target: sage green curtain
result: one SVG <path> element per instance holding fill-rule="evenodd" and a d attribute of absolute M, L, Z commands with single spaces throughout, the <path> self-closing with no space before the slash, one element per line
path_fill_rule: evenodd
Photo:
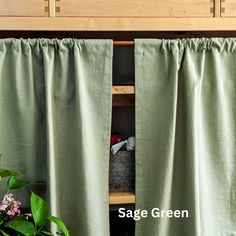
<path fill-rule="evenodd" d="M 136 208 L 149 210 L 148 217 L 136 222 L 136 236 L 236 236 L 236 65 L 236 39 L 230 38 L 224 39 L 220 38 L 204 39 L 163 40 L 153 39 L 136 39 L 135 44 L 136 98 L 136 138 L 137 142 L 136 159 Z M 166 216 L 162 218 L 152 218 L 151 211 L 154 207 L 160 210 L 188 210 L 189 218 L 170 218 Z"/>
<path fill-rule="evenodd" d="M 0 150 L 4 157 L 1 163 L 6 167 L 20 171 L 34 180 L 43 180 L 47 182 L 47 190 L 53 215 L 60 217 L 65 221 L 73 236 L 104 236 L 109 235 L 109 220 L 108 215 L 109 211 L 108 196 L 108 168 L 111 121 L 112 61 L 112 40 L 46 39 L 0 39 Z M 18 197 L 24 198 L 21 193 Z"/>

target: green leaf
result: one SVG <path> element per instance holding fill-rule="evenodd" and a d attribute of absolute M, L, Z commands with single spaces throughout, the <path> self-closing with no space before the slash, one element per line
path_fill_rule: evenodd
<path fill-rule="evenodd" d="M 69 232 L 66 226 L 63 221 L 56 217 L 52 216 L 51 215 L 48 219 L 55 223 L 58 227 L 64 234 L 66 236 L 70 236 Z"/>
<path fill-rule="evenodd" d="M 34 236 L 36 233 L 34 225 L 29 221 L 28 221 L 25 219 L 18 217 L 17 217 L 7 222 L 6 226 L 7 226 L 15 230 L 16 231 L 21 233 L 26 236 Z"/>
<path fill-rule="evenodd" d="M 15 189 L 20 188 L 27 185 L 31 184 L 32 182 L 21 179 L 20 179 L 16 176 L 12 176 L 8 179 L 7 183 L 8 189 Z"/>
<path fill-rule="evenodd" d="M 46 223 L 47 219 L 48 221 L 49 213 L 49 209 L 48 205 L 45 200 L 40 197 L 33 192 L 31 194 L 31 209 L 34 221 L 36 226 L 41 226 Z"/>
<path fill-rule="evenodd" d="M 0 168 L 0 177 L 4 177 L 15 176 L 23 175 L 21 173 L 13 171 L 6 169 Z"/>
<path fill-rule="evenodd" d="M 1 232 L 3 236 L 10 236 L 10 235 L 1 230 L 0 231 Z"/>

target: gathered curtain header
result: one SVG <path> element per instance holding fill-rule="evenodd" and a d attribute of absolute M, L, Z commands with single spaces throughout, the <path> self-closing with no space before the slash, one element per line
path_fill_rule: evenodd
<path fill-rule="evenodd" d="M 56 51 L 63 51 L 73 53 L 75 48 L 81 49 L 82 47 L 91 48 L 95 52 L 101 52 L 102 48 L 101 49 L 100 45 L 108 45 L 113 41 L 110 39 L 74 39 L 70 38 L 60 39 L 49 39 L 45 38 L 25 39 L 8 38 L 4 39 L 0 39 L 0 51 L 8 51 L 10 50 L 27 52 L 34 47 L 34 51 L 40 51 L 46 48 L 50 49 L 50 48 Z M 151 50 L 153 47 L 157 50 L 161 52 L 173 52 L 173 50 L 179 50 L 179 51 L 187 49 L 193 52 L 205 52 L 213 50 L 216 51 L 221 52 L 236 53 L 236 38 L 192 38 L 190 39 L 135 39 L 135 44 L 142 45 L 142 49 L 143 48 L 147 47 L 147 50 Z"/>
<path fill-rule="evenodd" d="M 232 53 L 236 53 L 236 38 L 194 38 L 190 39 L 146 39 L 148 40 L 142 39 L 135 39 L 135 44 L 139 44 L 138 50 L 141 52 L 140 50 L 147 52 L 153 49 L 154 47 L 156 51 L 164 52 L 162 53 L 169 52 L 187 50 L 194 52 L 204 52 L 216 51 L 220 53 L 223 52 Z M 137 52 L 137 47 L 136 49 L 136 54 Z"/>
<path fill-rule="evenodd" d="M 105 53 L 107 57 L 108 56 L 112 54 L 111 53 L 108 49 L 112 42 L 113 41 L 109 39 L 103 40 L 105 39 L 99 39 L 95 40 L 91 39 L 73 39 L 69 38 L 61 39 L 48 39 L 44 38 L 36 39 L 23 39 L 7 38 L 5 39 L 0 39 L 0 53 L 3 52 L 7 52 L 11 51 L 22 52 L 26 53 L 33 50 L 35 52 L 34 53 L 43 51 L 44 50 L 52 50 L 55 52 L 63 52 L 74 53 L 74 49 L 82 50 L 82 48 L 89 50 L 94 53 Z M 106 47 L 100 47 L 102 46 L 108 46 Z"/>

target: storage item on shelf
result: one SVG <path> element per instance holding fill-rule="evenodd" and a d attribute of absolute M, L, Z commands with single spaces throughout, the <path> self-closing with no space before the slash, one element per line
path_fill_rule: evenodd
<path fill-rule="evenodd" d="M 127 141 L 126 150 L 131 151 L 131 150 L 135 150 L 135 137 L 129 137 Z"/>
<path fill-rule="evenodd" d="M 134 192 L 135 188 L 135 155 L 134 151 L 119 151 L 114 156 L 111 152 L 110 159 L 109 180 L 109 188 L 110 192 Z"/>
<path fill-rule="evenodd" d="M 111 145 L 113 145 L 120 142 L 125 138 L 122 137 L 124 136 L 118 133 L 114 133 L 112 134 L 111 135 L 111 140 L 110 141 Z"/>
<path fill-rule="evenodd" d="M 114 156 L 126 143 L 127 145 L 127 140 L 123 140 L 125 141 L 122 141 L 113 145 L 112 144 L 111 151 L 111 152 Z"/>
<path fill-rule="evenodd" d="M 133 137 L 130 137 L 126 140 L 119 142 L 113 145 L 112 144 L 111 150 L 112 154 L 116 154 L 125 144 L 126 146 L 126 150 L 128 151 L 135 150 L 135 137 L 131 136 Z"/>

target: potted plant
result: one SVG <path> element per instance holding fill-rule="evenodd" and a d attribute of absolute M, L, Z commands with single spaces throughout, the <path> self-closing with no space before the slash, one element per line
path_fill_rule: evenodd
<path fill-rule="evenodd" d="M 54 236 L 48 227 L 48 223 L 51 222 L 55 223 L 62 233 L 57 232 L 57 236 L 58 235 L 70 236 L 69 232 L 66 226 L 63 221 L 56 217 L 50 215 L 49 207 L 46 201 L 32 191 L 30 199 L 30 209 L 25 209 L 21 207 L 21 203 L 15 199 L 11 191 L 14 189 L 17 189 L 33 183 L 25 179 L 23 175 L 20 173 L 0 167 L 0 178 L 8 178 L 7 183 L 7 192 L 0 203 L 0 236 L 5 236 Z M 1 159 L 1 153 L 0 155 L 0 161 Z"/>

